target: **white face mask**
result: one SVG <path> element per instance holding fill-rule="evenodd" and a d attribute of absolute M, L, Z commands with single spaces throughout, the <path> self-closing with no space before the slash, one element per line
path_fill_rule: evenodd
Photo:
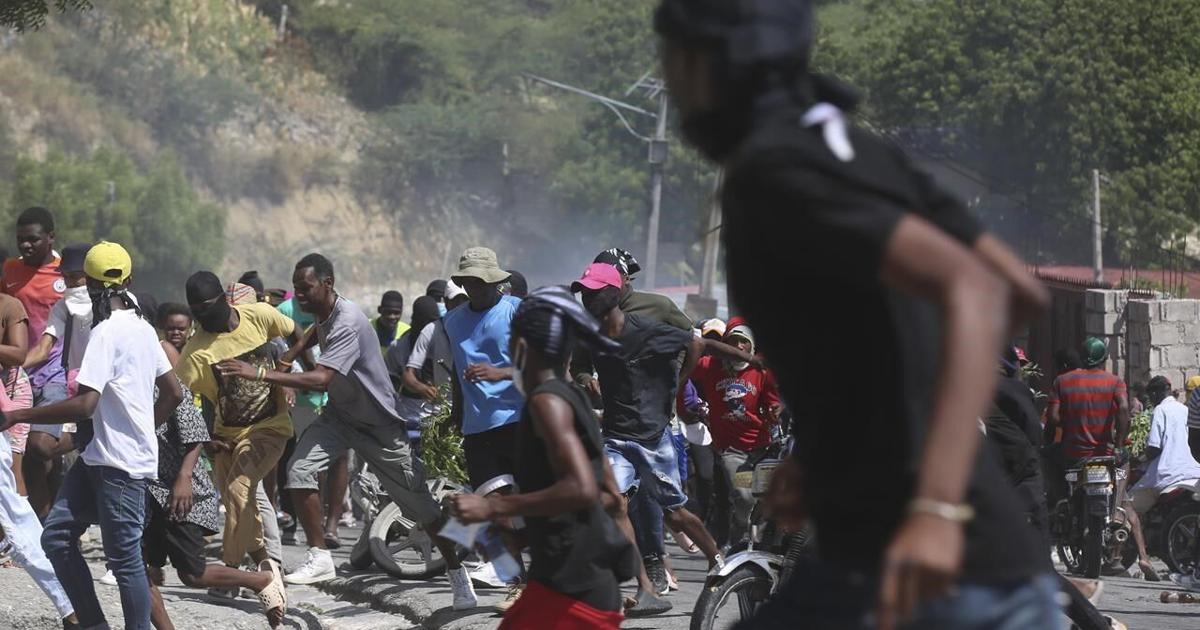
<path fill-rule="evenodd" d="M 81 286 L 68 288 L 64 291 L 64 298 L 70 303 L 78 303 L 91 304 L 91 299 L 86 284 Z"/>

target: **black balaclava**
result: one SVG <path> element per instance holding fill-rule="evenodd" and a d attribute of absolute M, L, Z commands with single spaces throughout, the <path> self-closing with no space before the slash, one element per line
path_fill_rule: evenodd
<path fill-rule="evenodd" d="M 598 320 L 602 320 L 605 316 L 618 306 L 620 302 L 621 292 L 619 288 L 607 286 L 597 291 L 584 291 L 582 298 L 583 305 L 587 312 Z"/>
<path fill-rule="evenodd" d="M 441 317 L 437 300 L 428 296 L 420 296 L 412 303 L 411 328 L 418 336 L 425 326 L 437 320 Z M 415 342 L 415 334 L 413 337 Z"/>
<path fill-rule="evenodd" d="M 510 277 L 507 282 L 509 286 L 509 294 L 514 297 L 523 298 L 527 297 L 529 293 L 528 283 L 525 277 L 520 272 L 513 270 L 508 270 Z"/>
<path fill-rule="evenodd" d="M 214 333 L 227 332 L 231 307 L 225 297 L 225 291 L 219 279 L 214 273 L 207 271 L 199 271 L 192 275 L 186 282 L 186 292 L 188 301 L 195 319 L 202 329 Z M 217 297 L 221 297 L 208 305 L 198 309 L 196 305 L 205 304 Z"/>
<path fill-rule="evenodd" d="M 618 351 L 620 346 L 617 342 L 601 334 L 599 321 L 583 308 L 570 292 L 559 286 L 547 286 L 535 290 L 524 299 L 514 315 L 511 326 L 513 335 L 524 338 L 532 346 L 553 360 L 565 359 L 577 340 L 597 354 L 609 354 Z"/>
<path fill-rule="evenodd" d="M 447 287 L 447 281 L 443 279 L 438 279 L 429 283 L 426 290 L 426 295 L 439 302 L 444 299 Z"/>
<path fill-rule="evenodd" d="M 828 102 L 846 111 L 852 110 L 858 98 L 852 90 L 832 79 L 810 73 L 808 65 L 813 38 L 814 24 L 810 0 L 663 0 L 655 14 L 655 29 L 664 39 L 681 46 L 710 52 L 712 79 L 718 101 L 707 109 L 689 112 L 681 122 L 681 130 L 686 140 L 711 160 L 722 161 L 734 151 L 750 131 L 757 111 L 764 108 L 790 103 L 805 108 L 819 102 Z"/>

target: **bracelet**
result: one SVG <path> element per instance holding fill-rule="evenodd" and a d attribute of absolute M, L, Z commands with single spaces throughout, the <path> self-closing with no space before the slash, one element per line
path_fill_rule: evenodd
<path fill-rule="evenodd" d="M 925 514 L 961 524 L 971 521 L 975 515 L 975 511 L 972 506 L 965 504 L 956 504 L 925 498 L 918 497 L 909 502 L 908 509 L 908 514 Z"/>

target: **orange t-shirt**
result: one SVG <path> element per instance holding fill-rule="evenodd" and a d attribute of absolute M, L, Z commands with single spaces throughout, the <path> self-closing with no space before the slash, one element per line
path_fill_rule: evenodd
<path fill-rule="evenodd" d="M 3 263 L 2 292 L 18 299 L 24 307 L 29 321 L 29 348 L 34 347 L 43 335 L 52 306 L 61 299 L 66 289 L 66 282 L 59 271 L 60 259 L 56 253 L 51 262 L 35 268 L 27 265 L 19 258 L 10 258 Z M 63 380 L 55 377 L 62 373 L 61 358 L 61 343 L 57 343 L 46 363 L 29 373 L 35 387 L 39 387 L 52 380 Z"/>

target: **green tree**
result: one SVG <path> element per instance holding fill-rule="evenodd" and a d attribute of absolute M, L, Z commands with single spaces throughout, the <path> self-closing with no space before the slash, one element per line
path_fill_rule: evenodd
<path fill-rule="evenodd" d="M 1165 0 L 1150 6 L 1136 0 L 933 0 L 899 3 L 876 0 L 856 0 L 827 7 L 821 16 L 831 18 L 822 35 L 821 64 L 867 90 L 869 122 L 949 153 L 953 159 L 984 175 L 990 187 L 1029 209 L 1018 229 L 1042 234 L 1048 244 L 1060 239 L 1059 256 L 1080 252 L 1087 224 L 1092 169 L 1100 169 L 1111 180 L 1105 187 L 1107 240 L 1127 260 L 1149 261 L 1167 244 L 1188 233 L 1200 207 L 1200 183 L 1193 175 L 1200 164 L 1200 61 L 1200 4 L 1187 0 Z M 985 215 L 1000 201 L 994 196 L 979 207 Z"/>
<path fill-rule="evenodd" d="M 127 157 L 107 149 L 100 149 L 85 158 L 52 151 L 44 161 L 21 157 L 16 164 L 9 208 L 13 220 L 26 206 L 39 205 L 49 208 L 55 214 L 57 239 L 61 246 L 70 242 L 108 240 L 120 243 L 128 249 L 134 261 L 136 285 L 165 297 L 177 297 L 187 276 L 197 269 L 214 267 L 223 257 L 224 208 L 200 201 L 174 157 L 167 153 L 144 173 L 139 173 Z"/>
<path fill-rule="evenodd" d="M 628 100 L 653 111 L 655 104 L 639 94 L 623 95 L 632 82 L 658 65 L 654 35 L 648 25 L 655 0 L 565 0 L 554 4 L 524 0 L 416 0 L 403 3 L 367 0 L 349 5 L 303 4 L 296 9 L 296 32 L 312 46 L 314 63 L 343 85 L 352 100 L 372 112 L 375 132 L 356 176 L 360 189 L 390 202 L 420 198 L 433 207 L 438 199 L 476 208 L 479 219 L 514 227 L 513 215 L 538 226 L 541 234 L 511 233 L 531 251 L 557 248 L 570 255 L 604 242 L 639 250 L 649 209 L 647 146 L 630 135 L 610 111 L 592 101 L 522 79 L 524 72 L 541 75 Z M 699 219 L 711 189 L 712 169 L 675 141 L 668 166 L 660 238 L 691 243 L 699 240 Z M 645 136 L 654 130 L 650 118 L 633 120 Z M 263 2 L 263 10 L 276 11 L 275 3 Z"/>
<path fill-rule="evenodd" d="M 44 0 L 0 0 L 0 26 L 13 28 L 19 31 L 37 29 L 44 25 L 52 6 L 61 13 L 70 10 L 87 10 L 91 8 L 91 0 L 55 0 L 51 3 Z"/>

